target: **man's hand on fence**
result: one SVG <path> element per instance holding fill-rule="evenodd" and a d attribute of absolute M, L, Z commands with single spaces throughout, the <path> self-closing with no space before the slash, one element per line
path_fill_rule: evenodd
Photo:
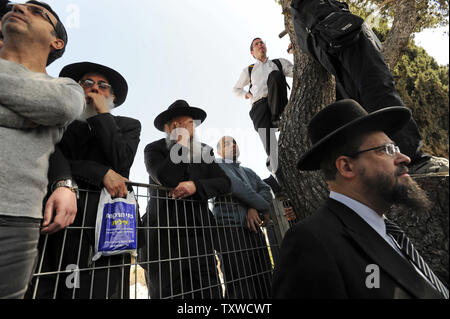
<path fill-rule="evenodd" d="M 260 227 L 263 225 L 263 221 L 260 218 L 257 210 L 253 208 L 249 208 L 251 209 L 248 209 L 246 218 L 247 220 L 247 227 L 251 230 L 256 233 L 258 232 L 258 227 Z"/>
<path fill-rule="evenodd" d="M 75 218 L 77 210 L 77 200 L 75 192 L 70 189 L 66 187 L 57 187 L 53 192 L 46 204 L 44 212 L 44 219 L 42 225 L 43 229 L 41 231 L 42 234 L 52 234 L 72 224 Z M 55 211 L 55 217 L 52 216 Z"/>
<path fill-rule="evenodd" d="M 286 207 L 285 210 L 285 216 L 288 221 L 292 221 L 296 220 L 296 215 L 292 207 Z"/>
<path fill-rule="evenodd" d="M 179 183 L 177 187 L 172 190 L 169 194 L 169 196 L 174 198 L 175 199 L 182 199 L 191 196 L 196 193 L 196 187 L 194 182 L 190 181 L 185 181 L 187 182 L 183 182 Z"/>
<path fill-rule="evenodd" d="M 125 183 L 129 180 L 128 179 L 123 177 L 122 176 L 111 169 L 109 169 L 103 179 L 103 184 L 111 196 L 112 197 L 125 197 L 128 193 L 127 187 Z"/>
<path fill-rule="evenodd" d="M 263 220 L 261 225 L 259 226 L 261 227 L 265 227 L 269 224 L 270 220 L 270 214 L 268 213 L 264 214 L 263 215 L 264 220 Z"/>
<path fill-rule="evenodd" d="M 289 54 L 293 54 L 294 51 L 292 43 L 290 43 L 288 47 L 287 51 Z"/>

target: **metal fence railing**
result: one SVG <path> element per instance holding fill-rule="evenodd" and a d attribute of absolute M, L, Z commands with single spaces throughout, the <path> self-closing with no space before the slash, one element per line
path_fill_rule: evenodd
<path fill-rule="evenodd" d="M 176 200 L 169 197 L 167 189 L 154 185 L 131 183 L 138 204 L 139 220 L 137 227 L 137 257 L 127 254 L 105 257 L 93 261 L 95 237 L 95 224 L 99 193 L 94 191 L 80 191 L 76 221 L 71 226 L 53 235 L 41 235 L 37 264 L 26 298 L 37 299 L 88 299 L 92 298 L 137 299 L 181 298 L 186 299 L 248 298 L 252 299 L 270 298 L 272 271 L 278 260 L 279 246 L 285 232 L 293 225 L 284 217 L 284 210 L 289 204 L 287 198 L 274 200 L 270 221 L 256 233 L 228 218 L 215 218 L 211 212 L 225 211 L 238 214 L 240 204 L 230 195 L 221 196 L 204 202 L 193 200 Z"/>

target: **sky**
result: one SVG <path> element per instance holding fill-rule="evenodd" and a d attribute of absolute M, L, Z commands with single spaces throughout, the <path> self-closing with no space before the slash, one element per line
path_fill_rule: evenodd
<path fill-rule="evenodd" d="M 235 137 L 240 148 L 242 165 L 252 168 L 262 179 L 270 176 L 265 166 L 266 155 L 249 116 L 250 106 L 249 100 L 238 98 L 231 91 L 243 69 L 254 62 L 249 50 L 251 39 L 261 37 L 266 42 L 269 58 L 285 58 L 292 61 L 294 57 L 286 52 L 289 42 L 288 35 L 281 39 L 277 36 L 284 28 L 284 19 L 279 5 L 273 0 L 133 0 L 126 1 L 108 0 L 46 0 L 59 15 L 68 32 L 69 40 L 64 56 L 48 67 L 48 74 L 56 77 L 64 66 L 71 63 L 86 61 L 107 65 L 122 74 L 128 82 L 129 90 L 126 102 L 111 113 L 115 115 L 128 116 L 140 120 L 142 127 L 140 144 L 129 176 L 132 182 L 147 183 L 148 177 L 144 162 L 144 148 L 148 144 L 165 136 L 152 125 L 156 116 L 167 109 L 175 100 L 184 99 L 192 106 L 203 108 L 208 114 L 205 122 L 195 130 L 200 141 L 214 147 L 221 136 L 228 135 Z M 416 36 L 416 42 L 422 46 L 442 64 L 449 62 L 448 33 L 444 35 L 442 30 L 426 31 Z"/>

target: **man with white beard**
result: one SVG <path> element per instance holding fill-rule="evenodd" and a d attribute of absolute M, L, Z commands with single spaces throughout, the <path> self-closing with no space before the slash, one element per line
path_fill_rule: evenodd
<path fill-rule="evenodd" d="M 111 110 L 125 102 L 128 90 L 127 81 L 116 71 L 103 65 L 87 62 L 81 62 L 65 66 L 60 73 L 59 77 L 68 77 L 78 82 L 84 90 L 87 106 L 79 119 L 71 123 L 58 146 L 70 165 L 71 176 L 75 179 L 80 189 L 90 191 L 89 194 L 81 191 L 78 203 L 78 213 L 73 226 L 95 227 L 100 191 L 104 186 L 112 197 L 125 197 L 128 192 L 126 183 L 138 147 L 141 128 L 140 122 L 133 118 L 111 115 Z M 117 267 L 92 271 L 81 271 L 91 266 L 92 253 L 95 242 L 94 229 L 69 229 L 67 232 L 61 269 L 66 269 L 67 265 L 76 264 L 80 270 L 80 285 L 75 294 L 75 298 L 89 298 L 92 292 L 92 298 L 127 298 L 129 291 L 128 283 L 129 279 L 128 267 Z M 64 232 L 48 237 L 47 250 L 44 260 L 47 267 L 44 271 L 53 271 L 57 269 L 62 247 Z M 50 297 L 55 289 L 55 277 L 40 278 L 38 298 Z M 96 262 L 96 267 L 115 265 L 128 264 L 123 255 L 103 257 Z M 68 289 L 65 284 L 65 275 L 59 278 L 58 298 L 72 298 L 73 289 Z M 93 281 L 91 292 L 91 280 Z"/>
<path fill-rule="evenodd" d="M 202 109 L 190 106 L 185 100 L 176 100 L 168 109 L 157 116 L 154 122 L 155 128 L 166 133 L 166 137 L 147 145 L 144 152 L 146 168 L 150 176 L 150 184 L 158 184 L 171 190 L 152 187 L 150 199 L 146 214 L 142 218 L 144 225 L 149 228 L 145 230 L 146 245 L 142 249 L 141 262 L 148 276 L 149 293 L 151 298 L 196 298 L 207 299 L 220 298 L 222 294 L 217 272 L 214 247 L 217 237 L 215 219 L 208 207 L 208 199 L 231 191 L 231 182 L 215 161 L 212 148 L 195 140 L 194 128 L 205 120 L 207 114 Z"/>

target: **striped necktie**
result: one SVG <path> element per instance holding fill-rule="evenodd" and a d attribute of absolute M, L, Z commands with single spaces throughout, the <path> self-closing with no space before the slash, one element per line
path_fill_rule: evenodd
<path fill-rule="evenodd" d="M 428 279 L 434 286 L 434 288 L 438 291 L 443 295 L 445 299 L 449 299 L 449 291 L 429 267 L 414 247 L 412 243 L 403 231 L 393 222 L 385 218 L 386 229 L 386 233 L 395 241 L 397 245 L 401 250 L 408 258 Z"/>

